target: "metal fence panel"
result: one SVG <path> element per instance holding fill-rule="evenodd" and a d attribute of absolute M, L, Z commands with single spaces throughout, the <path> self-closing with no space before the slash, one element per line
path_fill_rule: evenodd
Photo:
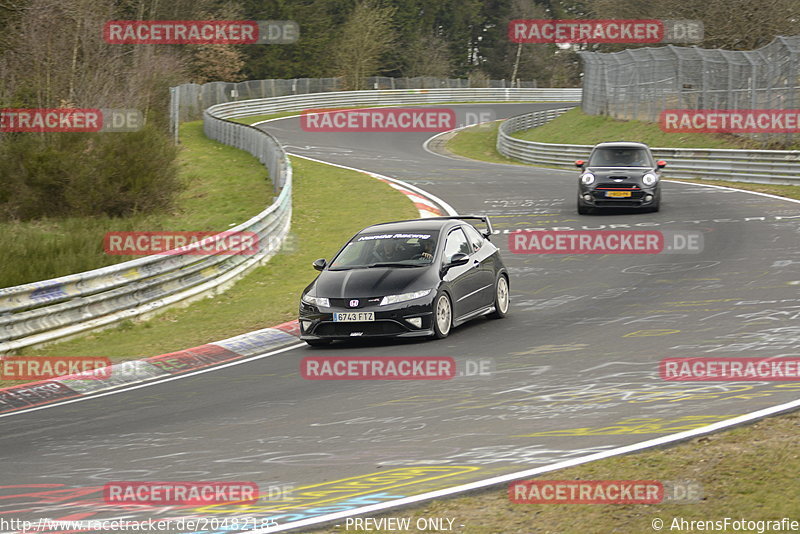
<path fill-rule="evenodd" d="M 657 121 L 663 109 L 800 109 L 800 36 L 778 37 L 770 44 L 753 51 L 732 51 L 671 46 L 627 50 L 614 53 L 580 52 L 584 67 L 582 108 L 587 113 L 608 115 L 619 119 Z M 797 134 L 762 134 L 747 134 L 759 140 L 783 139 L 790 140 L 798 138 Z"/>

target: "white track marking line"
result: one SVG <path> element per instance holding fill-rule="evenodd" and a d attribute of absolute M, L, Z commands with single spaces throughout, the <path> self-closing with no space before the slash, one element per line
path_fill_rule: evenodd
<path fill-rule="evenodd" d="M 0 414 L 0 418 L 3 418 L 68 404 L 79 402 L 147 387 L 200 374 L 206 373 L 233 366 L 268 357 L 301 347 L 306 346 L 305 342 L 293 345 L 262 354 L 206 368 L 177 375 L 170 376 L 150 382 L 129 386 L 123 386 L 119 389 L 107 392 L 84 396 L 20 410 L 3 414 Z"/>

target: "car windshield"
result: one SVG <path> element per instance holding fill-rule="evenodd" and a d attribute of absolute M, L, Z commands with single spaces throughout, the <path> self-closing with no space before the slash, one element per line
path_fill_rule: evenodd
<path fill-rule="evenodd" d="M 592 154 L 588 166 L 607 167 L 641 167 L 650 166 L 652 163 L 647 150 L 643 148 L 629 147 L 625 148 L 598 148 Z"/>
<path fill-rule="evenodd" d="M 428 265 L 432 263 L 439 232 L 402 233 L 388 232 L 382 233 L 359 234 L 352 239 L 333 260 L 329 268 L 331 270 L 339 270 L 393 266 L 402 267 L 416 267 Z"/>

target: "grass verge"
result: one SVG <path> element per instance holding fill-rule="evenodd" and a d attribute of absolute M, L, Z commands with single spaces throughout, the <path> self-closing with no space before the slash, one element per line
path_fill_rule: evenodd
<path fill-rule="evenodd" d="M 179 197 L 176 211 L 172 213 L 111 219 L 107 217 L 58 219 L 0 224 L 0 250 L 5 258 L 14 260 L 0 262 L 0 287 L 8 287 L 89 270 L 136 258 L 132 256 L 106 255 L 103 249 L 103 235 L 110 231 L 223 231 L 248 219 L 268 206 L 273 198 L 272 185 L 263 166 L 247 153 L 212 141 L 204 136 L 201 121 L 182 124 L 181 128 L 180 177 L 186 187 Z"/>
<path fill-rule="evenodd" d="M 530 141 L 563 144 L 577 144 L 592 145 L 606 141 L 635 141 L 645 143 L 652 147 L 674 147 L 730 149 L 745 148 L 756 149 L 761 146 L 753 141 L 729 134 L 687 133 L 668 133 L 662 131 L 657 123 L 633 120 L 627 121 L 615 119 L 607 116 L 585 114 L 580 108 L 574 108 L 552 121 L 539 127 L 515 133 L 513 137 Z"/>
<path fill-rule="evenodd" d="M 501 120 L 487 124 L 478 125 L 463 129 L 453 135 L 445 144 L 445 149 L 456 155 L 493 163 L 525 165 L 521 162 L 507 157 L 499 153 L 496 149 L 496 141 L 497 133 Z"/>
<path fill-rule="evenodd" d="M 296 318 L 299 293 L 317 275 L 310 263 L 320 257 L 331 258 L 345 240 L 363 227 L 388 220 L 398 220 L 418 217 L 418 211 L 406 197 L 384 183 L 360 173 L 309 161 L 301 158 L 292 158 L 294 174 L 293 206 L 291 238 L 286 246 L 266 264 L 252 271 L 223 294 L 195 302 L 189 307 L 169 310 L 147 321 L 139 322 L 126 321 L 116 327 L 36 350 L 24 351 L 25 355 L 52 356 L 94 356 L 109 357 L 115 362 L 146 357 L 180 350 L 278 324 Z M 5 380 L 0 386 L 14 385 Z"/>
<path fill-rule="evenodd" d="M 788 414 L 763 420 L 748 426 L 697 438 L 673 447 L 648 451 L 594 462 L 541 475 L 538 480 L 630 480 L 689 481 L 702 487 L 702 500 L 696 503 L 626 504 L 517 504 L 509 500 L 507 487 L 473 493 L 467 496 L 442 499 L 373 517 L 410 517 L 412 528 L 419 517 L 453 518 L 453 532 L 461 534 L 596 533 L 657 533 L 652 526 L 655 519 L 663 520 L 663 532 L 693 532 L 713 530 L 709 528 L 678 528 L 673 522 L 677 517 L 689 521 L 720 521 L 727 517 L 733 520 L 779 520 L 784 517 L 799 521 L 800 495 L 797 490 L 797 474 L 800 467 L 800 412 Z M 398 531 L 345 529 L 343 525 L 311 531 L 316 534 L 327 533 L 386 533 Z M 759 532 L 752 528 L 739 532 Z"/>

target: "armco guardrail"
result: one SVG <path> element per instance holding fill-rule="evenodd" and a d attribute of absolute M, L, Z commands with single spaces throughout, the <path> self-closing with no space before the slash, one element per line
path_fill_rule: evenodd
<path fill-rule="evenodd" d="M 210 108 L 218 117 L 235 118 L 255 115 L 323 108 L 354 106 L 384 106 L 413 105 L 454 102 L 527 102 L 534 101 L 579 102 L 581 97 L 581 89 L 567 88 L 507 88 L 503 89 L 483 88 L 445 88 L 441 89 L 373 90 L 317 93 L 248 100 L 219 104 Z"/>
<path fill-rule="evenodd" d="M 654 157 L 668 161 L 667 176 L 677 178 L 709 179 L 774 184 L 800 184 L 800 151 L 715 149 L 695 148 L 674 148 L 652 147 Z M 509 118 L 498 128 L 497 149 L 501 154 L 528 163 L 573 168 L 575 159 L 586 159 L 591 151 L 592 145 L 554 144 L 533 142 L 512 137 L 512 133 L 543 125 L 571 108 L 534 112 Z"/>
<path fill-rule="evenodd" d="M 103 268 L 50 280 L 0 290 L 0 354 L 51 341 L 110 325 L 125 319 L 146 315 L 164 307 L 219 291 L 251 268 L 269 259 L 279 247 L 288 232 L 291 214 L 291 166 L 285 153 L 275 138 L 257 128 L 227 120 L 232 118 L 324 107 L 402 105 L 453 102 L 579 101 L 581 89 L 488 88 L 456 89 L 376 90 L 307 94 L 240 101 L 215 105 L 204 111 L 204 130 L 207 136 L 218 141 L 247 151 L 259 159 L 268 169 L 279 195 L 271 206 L 248 221 L 225 232 L 248 231 L 257 233 L 264 249 L 254 256 L 227 255 L 223 256 L 165 255 L 149 256 Z"/>
<path fill-rule="evenodd" d="M 208 82 L 204 84 L 187 83 L 171 88 L 171 124 L 173 129 L 178 122 L 202 119 L 203 111 L 207 108 L 220 103 L 254 99 L 313 93 L 344 91 L 344 79 L 335 78 L 266 79 L 237 82 Z M 364 79 L 364 89 L 379 90 L 484 87 L 497 89 L 510 87 L 538 88 L 536 81 L 484 80 L 476 80 L 432 77 L 426 76 L 413 78 L 372 76 Z"/>

